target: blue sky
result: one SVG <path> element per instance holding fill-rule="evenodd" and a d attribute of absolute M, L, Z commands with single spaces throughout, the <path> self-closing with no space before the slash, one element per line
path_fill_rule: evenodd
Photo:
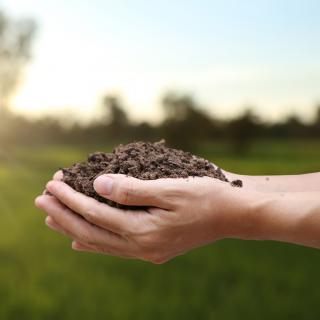
<path fill-rule="evenodd" d="M 270 119 L 276 119 L 294 111 L 308 118 L 312 115 L 315 104 L 320 102 L 320 1 L 255 0 L 247 1 L 164 0 L 160 1 L 106 0 L 77 1 L 21 0 L 1 0 L 0 5 L 8 14 L 16 17 L 28 15 L 38 20 L 39 30 L 34 49 L 34 60 L 26 71 L 24 79 L 13 105 L 17 111 L 34 115 L 46 113 L 68 113 L 77 111 L 81 119 L 90 118 L 98 114 L 98 106 L 101 95 L 106 92 L 121 94 L 133 119 L 160 119 L 159 97 L 170 89 L 193 94 L 202 106 L 206 106 L 214 114 L 227 117 L 241 111 L 244 106 L 255 106 L 258 112 Z"/>

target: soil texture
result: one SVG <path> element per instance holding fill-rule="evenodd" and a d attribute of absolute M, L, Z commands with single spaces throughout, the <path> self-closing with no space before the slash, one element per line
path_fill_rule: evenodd
<path fill-rule="evenodd" d="M 99 176 L 103 174 L 122 174 L 144 180 L 151 180 L 163 178 L 183 178 L 208 176 L 229 183 L 235 187 L 242 187 L 242 181 L 238 180 L 230 182 L 220 169 L 205 159 L 184 151 L 166 147 L 164 139 L 156 143 L 144 142 L 135 142 L 125 145 L 120 145 L 114 149 L 112 153 L 97 152 L 89 155 L 86 162 L 76 163 L 68 168 L 63 168 L 63 181 L 77 191 L 94 198 L 99 201 L 106 203 L 112 206 L 123 208 L 130 208 L 106 199 L 98 195 L 93 188 L 93 181 Z"/>

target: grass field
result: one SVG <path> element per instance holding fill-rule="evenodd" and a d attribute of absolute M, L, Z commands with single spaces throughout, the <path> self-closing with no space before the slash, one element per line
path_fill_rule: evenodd
<path fill-rule="evenodd" d="M 70 241 L 44 227 L 44 214 L 33 207 L 33 200 L 42 190 L 45 183 L 57 168 L 85 158 L 85 154 L 97 148 L 71 148 L 64 146 L 13 149 L 2 153 L 0 163 L 0 319 L 47 319 L 194 319 L 291 319 L 319 319 L 320 283 L 320 251 L 292 245 L 269 242 L 252 242 L 232 240 L 225 240 L 213 245 L 199 249 L 163 265 L 154 265 L 137 261 L 130 261 L 104 256 L 73 252 L 70 248 Z M 320 143 L 295 142 L 265 142 L 255 145 L 251 153 L 241 158 L 234 157 L 224 146 L 208 146 L 200 152 L 225 169 L 250 174 L 286 174 L 313 171 L 320 171 Z"/>

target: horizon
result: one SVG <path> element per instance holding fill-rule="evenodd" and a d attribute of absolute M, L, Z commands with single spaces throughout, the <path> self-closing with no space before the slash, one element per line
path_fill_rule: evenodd
<path fill-rule="evenodd" d="M 254 111 L 268 120 L 279 120 L 294 112 L 305 120 L 310 120 L 317 105 L 320 101 L 320 44 L 316 40 L 320 35 L 320 22 L 317 17 L 320 7 L 320 3 L 310 0 L 303 3 L 296 1 L 246 1 L 239 3 L 228 1 L 222 4 L 215 1 L 191 1 L 186 4 L 180 0 L 151 4 L 146 1 L 120 1 L 116 2 L 96 0 L 90 2 L 80 1 L 75 4 L 46 0 L 27 0 L 22 3 L 17 0 L 3 0 L 1 8 L 11 17 L 17 18 L 26 16 L 34 18 L 40 27 L 34 43 L 33 59 L 26 70 L 23 81 L 12 103 L 12 110 L 33 118 L 48 114 L 72 115 L 79 112 L 78 121 L 99 117 L 99 101 L 104 94 L 120 94 L 132 120 L 157 122 L 162 116 L 158 98 L 168 91 L 176 91 L 193 96 L 200 106 L 205 107 L 211 115 L 226 118 L 239 114 L 245 107 L 252 106 Z"/>

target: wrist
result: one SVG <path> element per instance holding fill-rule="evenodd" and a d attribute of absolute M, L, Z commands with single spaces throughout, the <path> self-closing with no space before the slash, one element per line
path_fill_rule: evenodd
<path fill-rule="evenodd" d="M 320 226 L 320 209 L 319 192 L 267 192 L 257 191 L 252 188 L 230 188 L 224 188 L 222 193 L 213 198 L 212 208 L 219 209 L 218 222 L 216 219 L 214 224 L 219 228 L 218 232 L 221 239 L 226 238 L 235 238 L 247 240 L 272 240 L 300 244 L 320 248 L 320 238 L 319 234 Z M 217 199 L 220 199 L 221 206 L 218 205 Z"/>
<path fill-rule="evenodd" d="M 212 208 L 217 208 L 217 198 L 219 198 L 221 204 L 219 209 L 218 220 L 216 215 L 214 213 L 214 226 L 219 229 L 217 231 L 221 239 L 226 238 L 235 238 L 249 240 L 260 239 L 262 236 L 262 232 L 260 226 L 262 223 L 260 220 L 260 214 L 268 201 L 258 192 L 242 188 L 236 188 L 230 187 L 225 189 L 222 193 L 213 198 L 214 203 L 210 203 Z"/>
<path fill-rule="evenodd" d="M 308 219 L 312 210 L 306 209 L 305 206 L 301 208 L 296 194 L 278 192 L 280 193 L 265 193 L 252 191 L 247 194 L 246 193 L 243 213 L 241 217 L 241 227 L 235 235 L 237 238 L 249 240 L 270 240 L 297 243 L 302 243 L 306 235 L 300 235 L 299 229 L 301 228 L 302 221 Z"/>
<path fill-rule="evenodd" d="M 224 219 L 222 225 L 224 225 L 224 238 L 234 238 L 246 240 L 284 240 L 288 232 L 289 226 L 294 224 L 294 218 L 288 219 L 282 211 L 283 205 L 279 201 L 279 195 L 260 192 L 254 190 L 238 189 L 232 195 L 232 202 L 226 205 L 223 213 Z"/>

